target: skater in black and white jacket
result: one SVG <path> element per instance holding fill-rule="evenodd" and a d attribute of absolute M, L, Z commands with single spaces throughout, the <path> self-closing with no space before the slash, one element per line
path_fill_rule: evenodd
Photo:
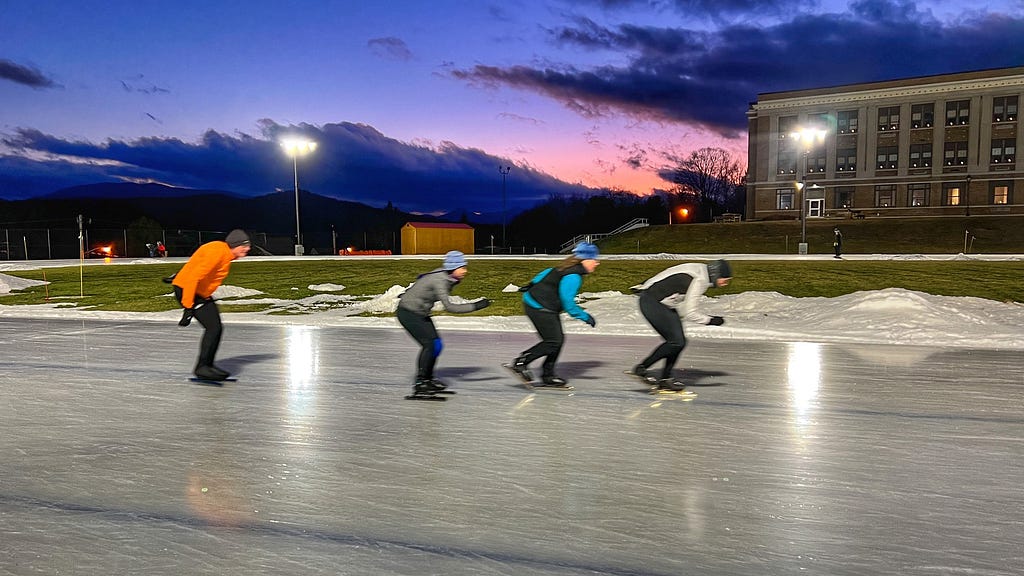
<path fill-rule="evenodd" d="M 455 303 L 450 300 L 450 290 L 460 282 L 467 272 L 467 262 L 462 252 L 450 251 L 446 255 L 441 267 L 419 276 L 412 286 L 404 292 L 400 298 L 396 313 L 398 320 L 405 330 L 420 344 L 421 348 L 417 363 L 417 372 L 414 388 L 414 395 L 431 395 L 446 388 L 445 384 L 434 378 L 433 370 L 443 345 L 430 315 L 435 303 L 440 302 L 449 313 L 467 313 L 482 309 L 490 305 L 490 300 L 485 298 L 465 303 Z"/>
<path fill-rule="evenodd" d="M 634 286 L 633 290 L 640 293 L 639 302 L 641 313 L 665 341 L 640 363 L 634 367 L 632 373 L 660 389 L 683 390 L 683 383 L 672 378 L 672 370 L 687 343 L 683 328 L 683 320 L 708 325 L 718 326 L 725 323 L 721 316 L 709 316 L 699 311 L 698 301 L 708 288 L 727 286 L 732 276 L 731 265 L 725 260 L 717 260 L 707 264 L 689 263 L 670 267 L 638 286 Z M 660 360 L 665 361 L 659 378 L 649 372 L 650 367 Z"/>

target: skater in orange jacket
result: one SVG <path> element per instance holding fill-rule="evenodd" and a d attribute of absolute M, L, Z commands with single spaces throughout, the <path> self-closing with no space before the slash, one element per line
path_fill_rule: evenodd
<path fill-rule="evenodd" d="M 223 241 L 214 241 L 201 245 L 184 266 L 173 278 L 174 294 L 184 311 L 179 326 L 188 326 L 194 317 L 205 329 L 201 340 L 199 356 L 194 371 L 196 377 L 203 380 L 222 381 L 231 376 L 228 372 L 214 365 L 214 359 L 223 333 L 223 329 L 218 308 L 212 297 L 214 292 L 221 284 L 228 274 L 232 261 L 246 256 L 250 250 L 250 240 L 244 231 L 236 229 L 231 231 Z"/>

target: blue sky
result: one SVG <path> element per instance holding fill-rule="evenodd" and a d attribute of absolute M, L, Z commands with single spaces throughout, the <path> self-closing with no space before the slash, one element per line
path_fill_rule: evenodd
<path fill-rule="evenodd" d="M 321 148 L 299 162 L 303 189 L 381 206 L 391 200 L 402 209 L 430 211 L 453 207 L 492 212 L 501 208 L 499 165 L 512 165 L 507 191 L 514 205 L 524 206 L 553 194 L 607 187 L 642 193 L 671 186 L 658 175 L 677 158 L 703 146 L 720 146 L 743 158 L 746 146 L 744 109 L 757 93 L 1024 64 L 1024 2 L 973 2 L 865 0 L 850 3 L 795 0 L 626 0 L 310 2 L 266 1 L 0 1 L 0 198 L 28 197 L 72 184 L 132 180 L 260 194 L 291 186 L 291 163 L 275 142 L 284 134 L 301 133 L 317 140 Z"/>

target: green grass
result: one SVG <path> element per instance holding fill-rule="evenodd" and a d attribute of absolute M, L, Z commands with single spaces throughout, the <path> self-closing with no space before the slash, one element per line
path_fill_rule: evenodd
<path fill-rule="evenodd" d="M 833 297 L 858 291 L 899 287 L 937 295 L 978 297 L 1001 301 L 1024 302 L 1024 262 L 934 261 L 737 261 L 733 261 L 734 282 L 725 289 L 714 291 L 714 295 L 751 291 L 774 292 L 797 297 Z M 90 266 L 84 268 L 84 297 L 80 297 L 79 268 L 75 267 L 5 273 L 19 277 L 42 280 L 44 275 L 51 285 L 35 287 L 0 297 L 0 305 L 18 305 L 51 302 L 71 302 L 101 310 L 149 312 L 177 309 L 170 287 L 159 279 L 176 271 L 181 264 Z M 308 289 L 311 284 L 333 283 L 347 286 L 343 293 L 357 296 L 381 294 L 393 285 L 407 286 L 420 273 L 434 268 L 440 260 L 341 260 L 265 261 L 253 258 L 234 263 L 226 284 L 264 291 L 264 297 L 295 300 L 319 293 Z M 468 299 L 486 295 L 495 304 L 477 315 L 521 315 L 520 294 L 500 292 L 508 284 L 524 285 L 537 272 L 554 263 L 531 260 L 471 260 L 467 277 L 453 292 Z M 678 262 L 662 260 L 604 260 L 596 272 L 585 279 L 583 292 L 617 291 L 627 293 L 629 287 Z M 263 311 L 269 308 L 266 304 L 223 305 L 223 312 Z"/>
<path fill-rule="evenodd" d="M 810 254 L 831 254 L 834 227 L 839 226 L 844 238 L 843 251 L 847 254 L 890 254 L 909 253 L 932 254 L 955 254 L 964 252 L 965 231 L 975 238 L 968 252 L 986 254 L 1024 253 L 1024 216 L 984 216 L 978 217 L 909 218 L 905 219 L 873 218 L 858 220 L 809 219 L 806 224 L 806 235 Z M 801 235 L 801 226 L 798 220 L 781 221 L 667 225 L 650 226 L 605 239 L 599 242 L 602 251 L 609 253 L 654 253 L 797 254 Z"/>

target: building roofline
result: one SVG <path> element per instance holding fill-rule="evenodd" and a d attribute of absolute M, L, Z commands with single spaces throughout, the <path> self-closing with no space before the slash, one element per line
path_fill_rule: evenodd
<path fill-rule="evenodd" d="M 908 83 L 918 86 L 963 81 L 979 80 L 1017 76 L 1024 76 L 1024 66 L 997 68 L 933 75 L 909 77 L 880 81 L 847 84 L 816 88 L 762 93 L 758 93 L 758 102 L 796 98 L 801 98 L 862 91 L 885 90 L 885 89 L 906 87 Z"/>

